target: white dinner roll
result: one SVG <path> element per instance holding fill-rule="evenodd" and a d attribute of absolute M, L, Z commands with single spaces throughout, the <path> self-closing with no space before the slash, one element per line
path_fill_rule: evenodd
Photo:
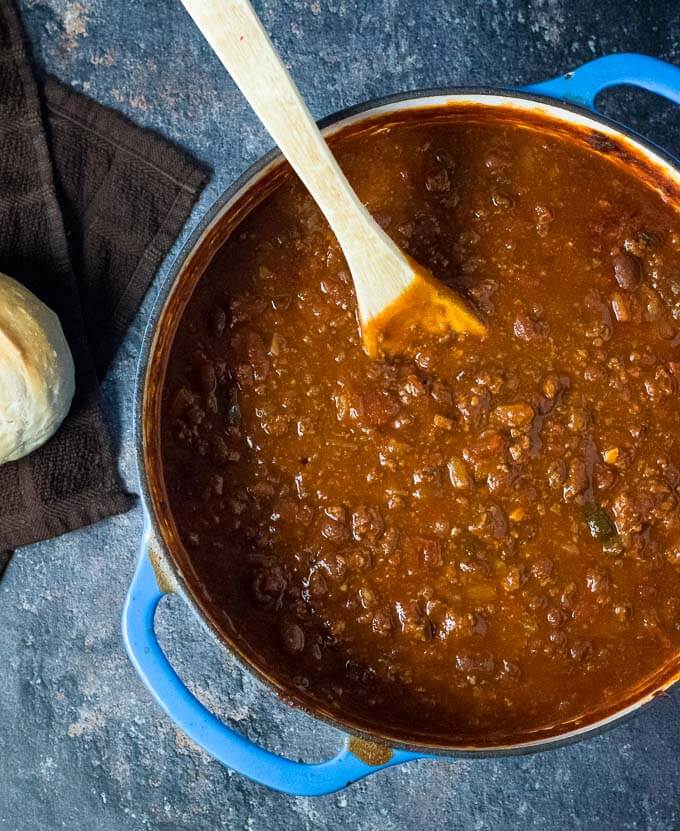
<path fill-rule="evenodd" d="M 56 431 L 69 411 L 75 389 L 75 374 L 72 356 L 58 318 L 55 313 L 19 283 L 0 272 L 0 464 L 18 459 L 30 453 L 46 442 Z"/>

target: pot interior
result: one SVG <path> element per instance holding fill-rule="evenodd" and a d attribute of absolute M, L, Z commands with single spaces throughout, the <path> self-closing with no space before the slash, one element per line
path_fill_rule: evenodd
<path fill-rule="evenodd" d="M 680 675 L 680 660 L 677 656 L 629 690 L 616 701 L 567 721 L 556 715 L 554 722 L 513 738 L 495 735 L 467 740 L 434 736 L 429 732 L 377 720 L 323 704 L 311 691 L 282 680 L 212 599 L 210 590 L 194 567 L 191 555 L 183 545 L 171 511 L 164 479 L 160 439 L 161 403 L 168 361 L 179 323 L 197 284 L 223 244 L 246 217 L 291 175 L 287 165 L 276 156 L 255 167 L 224 197 L 183 256 L 167 296 L 160 303 L 144 381 L 142 424 L 143 471 L 152 521 L 163 542 L 169 560 L 189 602 L 225 645 L 237 654 L 251 670 L 292 703 L 343 728 L 393 744 L 423 747 L 428 750 L 483 751 L 508 751 L 531 748 L 573 738 L 602 727 L 665 690 Z M 609 159 L 642 180 L 672 206 L 680 206 L 680 173 L 663 155 L 613 127 L 581 113 L 525 97 L 478 93 L 430 95 L 378 106 L 345 117 L 325 129 L 331 145 L 357 135 L 377 134 L 400 124 L 446 121 L 456 118 L 506 125 L 512 124 L 539 131 Z"/>

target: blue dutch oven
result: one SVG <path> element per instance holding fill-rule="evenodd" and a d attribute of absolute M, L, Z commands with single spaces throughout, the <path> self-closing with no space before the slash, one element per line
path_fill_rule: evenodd
<path fill-rule="evenodd" d="M 189 295 L 198 275 L 227 235 L 225 220 L 248 211 L 258 184 L 282 161 L 274 152 L 253 166 L 213 207 L 181 252 L 159 297 L 146 332 L 137 380 L 136 413 L 139 482 L 145 510 L 145 527 L 139 560 L 124 608 L 123 631 L 126 647 L 137 672 L 167 714 L 190 738 L 221 763 L 269 787 L 294 795 L 320 795 L 330 793 L 374 772 L 415 759 L 524 753 L 555 747 L 602 731 L 637 711 L 670 686 L 680 674 L 678 666 L 668 668 L 616 711 L 593 723 L 577 725 L 549 737 L 505 746 L 463 747 L 422 747 L 372 734 L 350 739 L 335 757 L 321 764 L 306 764 L 284 758 L 262 748 L 219 721 L 197 699 L 178 677 L 161 649 L 154 630 L 154 618 L 160 600 L 169 590 L 180 593 L 216 638 L 239 656 L 250 671 L 258 672 L 208 617 L 178 553 L 178 541 L 172 537 L 160 483 L 156 406 L 163 368 L 174 330 L 172 316 Z M 341 129 L 386 114 L 471 103 L 494 107 L 508 107 L 558 122 L 562 129 L 587 130 L 628 151 L 628 157 L 644 160 L 636 171 L 652 171 L 653 186 L 659 190 L 680 188 L 680 169 L 677 162 L 643 138 L 597 114 L 594 99 L 604 89 L 619 85 L 630 85 L 652 91 L 680 105 L 680 68 L 637 54 L 618 54 L 600 58 L 562 76 L 515 91 L 480 89 L 445 89 L 391 97 L 346 111 L 323 122 L 327 137 Z M 350 723 L 311 711 L 342 729 L 353 731 Z"/>

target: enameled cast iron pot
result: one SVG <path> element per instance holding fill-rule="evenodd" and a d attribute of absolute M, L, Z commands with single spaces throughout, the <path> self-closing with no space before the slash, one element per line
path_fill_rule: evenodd
<path fill-rule="evenodd" d="M 145 509 L 145 529 L 137 569 L 126 601 L 123 620 L 124 639 L 130 656 L 142 679 L 172 720 L 201 747 L 224 764 L 274 789 L 297 795 L 327 794 L 382 768 L 424 757 L 509 754 L 547 749 L 597 733 L 637 711 L 680 677 L 680 662 L 660 669 L 656 676 L 621 702 L 616 711 L 601 714 L 589 722 L 565 726 L 558 732 L 529 741 L 501 746 L 418 746 L 402 734 L 387 736 L 359 730 L 347 719 L 305 706 L 310 713 L 354 734 L 335 758 L 321 764 L 301 764 L 264 750 L 217 720 L 191 693 L 176 674 L 161 649 L 154 632 L 154 616 L 164 592 L 178 591 L 219 642 L 236 654 L 248 669 L 259 675 L 238 643 L 218 628 L 196 578 L 191 580 L 191 568 L 170 517 L 160 469 L 158 413 L 165 363 L 180 314 L 201 272 L 236 224 L 265 195 L 260 185 L 281 163 L 281 156 L 273 152 L 249 169 L 215 204 L 181 252 L 157 301 L 146 332 L 138 373 L 136 411 L 139 481 Z M 535 120 L 549 122 L 553 131 L 586 139 L 596 150 L 619 156 L 636 174 L 676 201 L 680 193 L 680 168 L 677 161 L 643 139 L 595 113 L 595 97 L 604 88 L 625 84 L 653 91 L 680 105 L 680 69 L 645 56 L 618 54 L 595 60 L 564 76 L 515 91 L 479 89 L 447 89 L 400 95 L 363 105 L 325 120 L 326 136 L 377 118 L 435 107 L 454 107 L 472 104 L 493 108 L 510 108 Z M 266 682 L 290 699 L 295 692 L 280 689 L 275 679 L 263 677 Z"/>

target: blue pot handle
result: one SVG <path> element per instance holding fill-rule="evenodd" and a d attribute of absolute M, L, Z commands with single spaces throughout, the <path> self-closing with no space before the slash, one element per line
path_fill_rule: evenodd
<path fill-rule="evenodd" d="M 154 629 L 155 612 L 164 593 L 159 586 L 150 561 L 145 533 L 140 558 L 126 599 L 123 616 L 123 636 L 129 656 L 143 681 L 173 722 L 208 753 L 228 767 L 270 788 L 296 796 L 318 796 L 336 791 L 376 771 L 423 757 L 413 752 L 388 750 L 389 760 L 376 765 L 367 764 L 352 753 L 347 743 L 334 758 L 320 764 L 306 764 L 279 756 L 260 747 L 222 723 L 201 704 L 175 672 L 160 647 Z"/>
<path fill-rule="evenodd" d="M 524 87 L 524 91 L 543 95 L 590 109 L 595 111 L 595 99 L 600 92 L 610 87 L 621 85 L 635 86 L 658 94 L 680 105 L 680 68 L 648 56 L 634 53 L 622 53 L 601 57 L 559 77 Z"/>

